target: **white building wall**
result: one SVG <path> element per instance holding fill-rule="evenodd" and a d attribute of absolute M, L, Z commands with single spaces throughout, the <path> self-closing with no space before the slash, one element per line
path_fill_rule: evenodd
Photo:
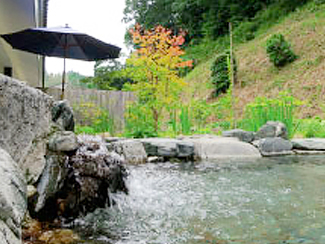
<path fill-rule="evenodd" d="M 30 85 L 36 87 L 41 85 L 41 67 L 38 55 L 12 49 L 13 48 L 0 37 L 0 73 L 4 73 L 4 67 L 12 67 L 13 77 L 26 82 Z M 0 0 L 0 34 L 5 34 L 15 32 L 27 28 L 39 26 L 38 25 L 36 17 L 38 11 L 36 1 L 40 0 Z"/>

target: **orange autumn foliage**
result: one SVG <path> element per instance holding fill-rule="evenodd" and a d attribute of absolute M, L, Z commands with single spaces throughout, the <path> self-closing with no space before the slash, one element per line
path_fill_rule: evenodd
<path fill-rule="evenodd" d="M 178 35 L 173 35 L 172 31 L 160 25 L 157 26 L 151 30 L 145 30 L 137 23 L 134 28 L 130 29 L 129 31 L 132 36 L 133 43 L 140 47 L 136 50 L 136 54 L 140 57 L 147 59 L 150 59 L 158 65 L 166 66 L 170 69 L 174 69 L 182 67 L 193 67 L 193 60 L 183 61 L 181 57 L 185 52 L 181 48 L 185 41 L 185 32 L 180 30 Z"/>

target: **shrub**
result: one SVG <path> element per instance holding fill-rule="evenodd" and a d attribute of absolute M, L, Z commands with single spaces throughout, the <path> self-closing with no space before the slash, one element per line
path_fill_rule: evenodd
<path fill-rule="evenodd" d="M 239 26 L 238 27 L 234 29 L 233 36 L 234 36 L 234 40 L 240 43 L 240 42 L 244 42 L 249 41 L 255 38 L 255 33 L 259 27 L 259 23 L 257 21 L 253 22 L 249 21 L 244 21 L 246 22 L 241 22 Z"/>
<path fill-rule="evenodd" d="M 299 126 L 298 128 L 299 134 L 303 135 L 303 137 L 310 138 L 316 137 L 319 138 L 325 138 L 325 121 L 323 121 L 319 118 L 314 118 L 312 119 L 303 119 L 299 120 Z"/>
<path fill-rule="evenodd" d="M 109 113 L 107 109 L 98 106 L 92 102 L 83 102 L 74 106 L 74 109 L 77 121 L 77 126 L 79 126 L 80 131 L 77 133 L 87 133 L 92 134 L 102 132 L 108 132 L 112 135 L 116 134 L 115 133 L 115 126 L 113 117 Z"/>
<path fill-rule="evenodd" d="M 228 50 L 227 52 L 218 56 L 217 56 L 210 69 L 212 73 L 211 74 L 212 82 L 215 87 L 214 94 L 217 98 L 221 93 L 225 93 L 228 89 L 230 85 L 231 82 L 229 76 L 229 69 L 228 64 L 230 56 L 230 52 Z M 234 70 L 236 76 L 237 67 L 235 59 L 234 60 Z"/>
<path fill-rule="evenodd" d="M 124 133 L 126 137 L 138 138 L 157 137 L 158 135 L 155 124 L 155 121 L 152 115 L 150 108 L 144 104 L 133 103 L 129 105 L 125 115 L 125 131 Z"/>
<path fill-rule="evenodd" d="M 208 123 L 208 118 L 213 114 L 214 110 L 214 109 L 213 105 L 209 104 L 204 100 L 195 100 L 197 101 L 193 101 L 191 105 L 191 111 L 194 123 L 197 130 L 200 130 L 206 127 Z"/>
<path fill-rule="evenodd" d="M 289 63 L 293 62 L 298 56 L 291 50 L 290 45 L 285 39 L 283 35 L 281 34 L 274 34 L 274 35 L 270 37 L 267 41 L 266 46 L 266 51 L 268 55 L 271 62 L 277 67 L 282 67 Z"/>

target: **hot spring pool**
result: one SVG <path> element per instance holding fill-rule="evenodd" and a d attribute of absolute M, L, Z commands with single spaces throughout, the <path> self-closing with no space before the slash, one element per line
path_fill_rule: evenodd
<path fill-rule="evenodd" d="M 113 198 L 116 204 L 108 209 L 99 209 L 81 220 L 85 225 L 80 232 L 92 243 L 140 244 L 186 244 L 208 243 L 221 244 L 277 244 L 306 243 L 321 244 L 325 243 L 325 156 L 286 157 L 254 159 L 253 161 L 221 160 L 215 162 L 150 164 L 128 167 L 129 175 L 127 183 L 130 191 L 129 195 L 119 194 L 114 194 Z"/>

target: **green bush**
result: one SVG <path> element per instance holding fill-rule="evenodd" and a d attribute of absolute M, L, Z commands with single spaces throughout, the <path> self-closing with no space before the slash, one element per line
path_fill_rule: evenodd
<path fill-rule="evenodd" d="M 103 132 L 109 132 L 113 136 L 116 130 L 113 117 L 109 113 L 107 109 L 102 107 L 97 106 L 94 102 L 82 102 L 81 103 L 74 105 L 74 109 L 77 120 L 77 125 L 81 131 L 79 133 L 93 134 Z"/>
<path fill-rule="evenodd" d="M 287 42 L 282 34 L 274 34 L 274 35 L 270 37 L 267 41 L 266 46 L 266 51 L 268 55 L 271 62 L 277 67 L 282 67 L 289 63 L 293 62 L 298 56 L 292 51 L 289 43 Z"/>
<path fill-rule="evenodd" d="M 226 93 L 226 92 L 230 86 L 231 80 L 230 82 L 229 73 L 229 69 L 228 65 L 230 56 L 230 52 L 228 51 L 225 53 L 217 56 L 210 69 L 211 69 L 211 74 L 212 82 L 215 88 L 214 93 L 216 97 L 220 95 L 222 93 Z M 235 59 L 234 60 L 234 70 L 236 76 L 237 67 Z"/>
<path fill-rule="evenodd" d="M 239 43 L 249 41 L 255 38 L 255 32 L 258 30 L 259 26 L 259 25 L 257 21 L 246 21 L 242 22 L 235 28 L 233 33 L 234 39 L 235 41 Z"/>
<path fill-rule="evenodd" d="M 311 119 L 303 119 L 299 120 L 299 122 L 298 133 L 302 135 L 303 137 L 310 138 L 316 137 L 319 138 L 325 138 L 325 121 L 323 121 L 319 118 L 315 118 Z"/>
<path fill-rule="evenodd" d="M 136 138 L 140 138 L 157 137 L 158 135 L 156 131 L 155 130 L 155 121 L 152 115 L 152 112 L 150 108 L 144 104 L 132 103 L 134 104 L 129 104 L 128 108 L 125 115 L 125 128 L 124 135 L 127 137 Z"/>

